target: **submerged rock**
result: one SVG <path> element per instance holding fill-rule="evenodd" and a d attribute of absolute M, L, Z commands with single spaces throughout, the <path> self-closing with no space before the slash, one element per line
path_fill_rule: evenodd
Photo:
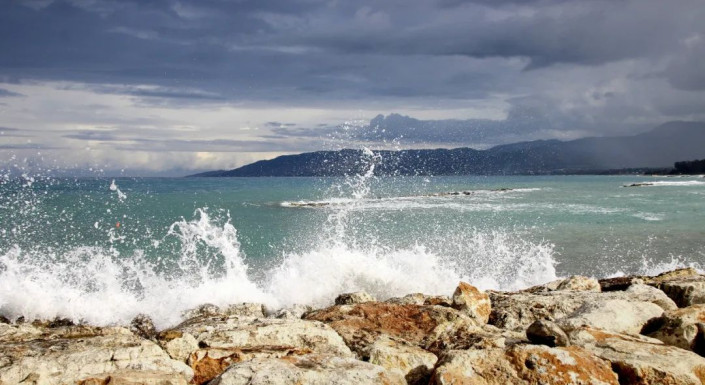
<path fill-rule="evenodd" d="M 619 385 L 617 375 L 613 372 L 609 363 L 578 347 L 569 347 L 553 348 L 537 345 L 514 345 L 506 349 L 464 350 L 456 350 L 448 352 L 437 366 L 434 376 L 434 383 L 438 385 L 465 384 L 500 385 L 510 384 L 603 385 L 610 384 Z"/>
<path fill-rule="evenodd" d="M 216 385 L 282 385 L 299 384 L 322 385 L 334 384 L 341 385 L 375 385 L 379 384 L 400 385 L 406 384 L 405 378 L 395 371 L 389 371 L 380 366 L 347 357 L 340 357 L 328 355 L 312 354 L 308 355 L 285 357 L 274 359 L 263 359 L 259 358 L 234 364 L 209 384 Z"/>

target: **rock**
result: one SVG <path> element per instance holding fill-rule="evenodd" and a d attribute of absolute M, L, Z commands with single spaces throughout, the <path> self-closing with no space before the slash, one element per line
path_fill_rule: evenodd
<path fill-rule="evenodd" d="M 160 333 L 158 341 L 160 345 L 167 353 L 172 358 L 179 361 L 184 362 L 188 359 L 192 352 L 196 351 L 199 347 L 198 342 L 191 334 L 178 332 L 170 333 Z"/>
<path fill-rule="evenodd" d="M 122 370 L 110 373 L 107 377 L 100 376 L 84 379 L 76 383 L 79 385 L 111 385 L 115 384 L 124 385 L 188 385 L 187 381 L 182 378 L 173 378 L 172 376 L 146 370 Z"/>
<path fill-rule="evenodd" d="M 622 300 L 633 303 L 640 302 L 648 302 L 658 305 L 664 310 L 671 310 L 678 307 L 660 290 L 644 285 L 633 285 L 629 290 L 604 293 L 592 292 L 558 291 L 534 293 L 525 292 L 511 293 L 489 292 L 493 308 L 490 316 L 489 323 L 501 328 L 515 330 L 523 332 L 533 322 L 539 320 L 546 320 L 555 321 L 569 316 L 586 303 L 595 303 L 613 300 Z"/>
<path fill-rule="evenodd" d="M 700 304 L 673 311 L 666 312 L 660 317 L 649 322 L 642 331 L 642 334 L 658 339 L 666 344 L 693 351 L 701 356 L 705 356 L 705 336 L 703 332 L 705 329 L 705 305 Z"/>
<path fill-rule="evenodd" d="M 657 285 L 664 293 L 676 303 L 678 307 L 686 307 L 697 304 L 705 304 L 705 280 L 700 277 L 688 280 L 666 281 Z"/>
<path fill-rule="evenodd" d="M 273 317 L 281 319 L 301 319 L 304 314 L 313 310 L 313 306 L 307 305 L 296 304 L 288 308 L 279 309 L 278 311 L 274 312 Z"/>
<path fill-rule="evenodd" d="M 435 355 L 418 347 L 405 342 L 396 340 L 383 336 L 376 340 L 370 349 L 370 363 L 381 366 L 389 371 L 393 371 L 397 372 L 404 378 L 408 384 L 428 384 L 431 374 L 438 359 Z"/>
<path fill-rule="evenodd" d="M 157 332 L 153 322 L 150 317 L 143 314 L 139 314 L 131 321 L 130 325 L 130 329 L 133 333 L 146 339 L 152 339 L 156 336 Z"/>
<path fill-rule="evenodd" d="M 265 318 L 265 308 L 263 304 L 259 303 L 243 303 L 239 304 L 234 304 L 230 305 L 221 311 L 222 314 L 229 316 L 251 317 L 256 318 Z"/>
<path fill-rule="evenodd" d="M 193 309 L 187 310 L 182 313 L 182 318 L 186 319 L 190 319 L 199 317 L 203 317 L 216 316 L 221 314 L 221 309 L 217 306 L 213 304 L 204 304 Z"/>
<path fill-rule="evenodd" d="M 215 377 L 230 364 L 253 358 L 266 358 L 309 353 L 313 352 L 351 358 L 352 353 L 343 340 L 333 329 L 323 323 L 298 319 L 257 319 L 249 317 L 223 316 L 201 317 L 188 320 L 171 330 L 162 332 L 165 339 L 167 334 L 180 338 L 187 334 L 192 335 L 197 342 L 198 350 L 191 352 L 187 361 L 194 372 L 194 383 L 201 384 Z"/>
<path fill-rule="evenodd" d="M 644 280 L 640 277 L 628 276 L 626 277 L 617 277 L 602 279 L 598 281 L 600 285 L 602 292 L 619 291 L 623 291 L 627 289 L 634 284 L 643 284 Z"/>
<path fill-rule="evenodd" d="M 375 298 L 363 291 L 359 291 L 361 292 L 346 293 L 338 295 L 335 299 L 335 305 L 345 305 L 362 303 L 369 302 L 376 302 Z"/>
<path fill-rule="evenodd" d="M 500 329 L 490 325 L 486 325 L 478 326 L 476 323 L 469 320 L 456 320 L 458 321 L 445 323 L 436 327 L 423 341 L 421 346 L 425 349 L 435 354 L 440 357 L 448 350 L 483 349 L 502 348 L 513 344 L 527 342 L 526 338 L 522 333 Z"/>
<path fill-rule="evenodd" d="M 288 385 L 292 384 L 323 385 L 334 384 L 338 385 L 393 384 L 406 384 L 405 379 L 398 373 L 386 370 L 382 367 L 351 358 L 312 354 L 310 355 L 286 357 L 275 359 L 265 359 L 259 358 L 234 364 L 209 384 L 216 385 Z"/>
<path fill-rule="evenodd" d="M 420 293 L 413 293 L 402 297 L 394 298 L 390 298 L 384 302 L 388 303 L 406 305 L 435 305 L 439 306 L 452 307 L 452 300 L 450 297 L 441 295 L 437 296 L 431 296 Z"/>
<path fill-rule="evenodd" d="M 609 300 L 593 302 L 586 302 L 572 314 L 557 321 L 557 324 L 564 330 L 571 330 L 583 326 L 589 326 L 617 333 L 638 334 L 647 322 L 653 318 L 660 317 L 663 313 L 663 309 L 657 305 L 649 302 L 632 302 L 620 299 L 611 299 Z"/>
<path fill-rule="evenodd" d="M 360 358 L 365 359 L 369 358 L 369 348 L 380 336 L 384 335 L 404 340 L 415 345 L 420 345 L 424 339 L 439 325 L 460 320 L 473 323 L 469 318 L 450 308 L 435 306 L 403 305 L 377 302 L 369 302 L 364 304 L 346 305 L 339 305 L 314 311 L 306 315 L 304 319 L 320 321 L 330 325 L 336 332 L 342 336 L 346 343 Z"/>
<path fill-rule="evenodd" d="M 699 274 L 696 269 L 690 267 L 686 268 L 682 268 L 662 273 L 654 277 L 648 277 L 648 281 L 653 284 L 657 284 L 669 281 L 680 280 L 685 280 L 698 278 L 702 278 L 702 275 Z"/>
<path fill-rule="evenodd" d="M 48 329 L 38 328 L 31 329 L 28 325 L 2 325 L 8 327 L 0 333 L 0 383 L 9 384 L 33 381 L 38 384 L 99 383 L 107 383 L 111 379 L 124 379 L 126 383 L 140 377 L 144 372 L 145 383 L 176 384 L 184 384 L 192 378 L 193 372 L 185 363 L 172 360 L 158 345 L 135 335 L 127 329 L 118 327 L 104 328 L 81 326 L 73 326 Z"/>
<path fill-rule="evenodd" d="M 476 320 L 480 324 L 485 324 L 488 322 L 491 311 L 491 304 L 489 296 L 484 292 L 471 285 L 464 282 L 460 282 L 452 297 L 453 304 L 452 307 L 460 311 L 472 319 Z"/>
<path fill-rule="evenodd" d="M 506 349 L 468 350 L 452 351 L 444 356 L 434 372 L 434 384 L 440 385 L 461 384 L 475 384 L 490 385 L 519 384 L 594 385 L 619 384 L 617 376 L 611 369 L 609 362 L 603 360 L 578 347 L 568 347 L 552 348 L 540 345 L 514 345 Z"/>
<path fill-rule="evenodd" d="M 534 344 L 546 345 L 550 347 L 557 347 L 555 346 L 564 347 L 570 345 L 569 339 L 566 333 L 555 323 L 547 320 L 537 320 L 529 326 L 526 332 L 527 338 Z"/>
<path fill-rule="evenodd" d="M 599 283 L 596 279 L 582 276 L 572 276 L 562 281 L 557 287 L 556 290 L 583 291 L 601 292 L 601 287 Z"/>
<path fill-rule="evenodd" d="M 581 346 L 586 350 L 610 362 L 614 371 L 618 374 L 621 384 L 630 385 L 635 384 L 667 384 L 702 385 L 705 381 L 705 359 L 692 352 L 678 348 L 664 345 L 661 341 L 643 336 L 626 335 L 589 328 L 581 328 L 568 333 L 572 344 Z"/>

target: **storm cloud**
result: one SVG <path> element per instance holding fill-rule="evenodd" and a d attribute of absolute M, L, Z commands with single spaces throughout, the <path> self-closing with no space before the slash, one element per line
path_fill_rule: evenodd
<path fill-rule="evenodd" d="M 124 0 L 36 0 L 6 2 L 0 15 L 0 50 L 8 54 L 0 55 L 0 126 L 17 127 L 15 134 L 32 136 L 32 146 L 12 144 L 8 135 L 0 136 L 0 162 L 11 149 L 57 148 L 50 155 L 73 164 L 90 164 L 95 157 L 112 168 L 143 167 L 158 173 L 165 168 L 223 168 L 282 153 L 307 151 L 330 143 L 409 147 L 444 146 L 484 147 L 522 140 L 634 134 L 671 120 L 705 120 L 705 8 L 700 0 L 535 0 L 523 1 L 445 0 L 334 1 L 324 0 L 226 1 Z M 61 148 L 87 149 L 91 152 L 61 152 Z M 196 153 L 203 163 L 192 163 Z"/>

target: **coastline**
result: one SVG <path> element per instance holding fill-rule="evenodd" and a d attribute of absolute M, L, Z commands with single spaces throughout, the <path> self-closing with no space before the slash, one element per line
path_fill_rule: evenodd
<path fill-rule="evenodd" d="M 327 384 L 454 384 L 458 383 L 497 384 L 512 383 L 523 384 L 702 384 L 705 380 L 705 277 L 690 267 L 652 276 L 635 276 L 601 279 L 576 276 L 515 292 L 481 291 L 462 281 L 451 296 L 430 296 L 418 293 L 380 301 L 363 292 L 341 294 L 331 306 L 315 310 L 306 305 L 271 311 L 260 304 L 243 303 L 223 308 L 206 304 L 185 313 L 183 323 L 157 331 L 149 318 L 139 315 L 130 325 L 99 327 L 59 319 L 28 322 L 0 318 L 0 384 L 28 383 L 39 384 Z"/>

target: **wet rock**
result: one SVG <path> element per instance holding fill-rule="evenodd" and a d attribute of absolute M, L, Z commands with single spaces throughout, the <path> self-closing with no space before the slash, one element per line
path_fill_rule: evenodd
<path fill-rule="evenodd" d="M 705 336 L 703 332 L 705 329 L 705 305 L 700 304 L 672 311 L 666 312 L 660 317 L 649 322 L 642 331 L 642 334 L 658 339 L 666 344 L 693 351 L 701 356 L 705 356 Z"/>
<path fill-rule="evenodd" d="M 488 322 L 491 311 L 491 304 L 489 296 L 484 292 L 469 284 L 464 282 L 460 282 L 452 297 L 453 304 L 452 307 L 460 311 L 471 319 L 475 320 L 480 324 L 485 324 Z"/>
<path fill-rule="evenodd" d="M 528 327 L 526 333 L 527 338 L 533 343 L 536 344 L 545 345 L 551 347 L 562 347 L 569 346 L 570 342 L 567 335 L 558 325 L 553 322 L 545 320 L 537 320 Z"/>
<path fill-rule="evenodd" d="M 416 346 L 407 343 L 403 341 L 395 340 L 385 336 L 376 340 L 370 349 L 370 363 L 381 366 L 390 371 L 398 372 L 404 378 L 408 384 L 428 384 L 433 369 L 438 359 L 435 355 Z"/>
<path fill-rule="evenodd" d="M 506 349 L 499 349 L 451 351 L 443 357 L 434 374 L 434 383 L 438 385 L 463 384 L 503 385 L 508 384 L 559 384 L 592 385 L 619 384 L 616 374 L 612 371 L 609 363 L 578 347 L 568 347 L 552 348 L 540 345 L 514 345 Z"/>
<path fill-rule="evenodd" d="M 139 314 L 131 321 L 130 326 L 130 330 L 135 334 L 146 339 L 152 339 L 156 336 L 157 332 L 154 324 L 150 317 L 143 314 Z"/>
<path fill-rule="evenodd" d="M 435 306 L 403 305 L 387 303 L 372 302 L 352 305 L 339 305 L 314 311 L 306 315 L 305 319 L 324 322 L 332 327 L 336 332 L 342 336 L 348 346 L 361 358 L 365 359 L 369 358 L 369 347 L 382 335 L 404 340 L 415 345 L 420 345 L 424 339 L 439 325 L 460 320 L 472 322 L 469 318 L 450 308 Z"/>
<path fill-rule="evenodd" d="M 346 293 L 338 295 L 335 299 L 335 305 L 346 305 L 362 303 L 369 302 L 376 302 L 375 298 L 369 294 L 363 291 L 359 291 L 361 292 Z"/>
<path fill-rule="evenodd" d="M 312 354 L 310 355 L 285 357 L 274 359 L 267 359 L 259 358 L 234 364 L 209 384 L 216 385 L 280 385 L 299 384 L 322 385 L 335 384 L 339 385 L 394 384 L 406 384 L 405 379 L 397 372 L 385 370 L 383 367 L 351 358 Z"/>
<path fill-rule="evenodd" d="M 632 302 L 620 299 L 612 299 L 604 301 L 587 302 L 570 315 L 557 321 L 557 324 L 564 330 L 571 330 L 583 326 L 589 326 L 617 333 L 638 334 L 647 322 L 653 318 L 660 317 L 663 313 L 663 309 L 654 303 L 646 302 Z"/>
<path fill-rule="evenodd" d="M 47 329 L 32 327 L 25 325 L 2 325 L 8 327 L 0 332 L 0 383 L 10 384 L 33 381 L 38 384 L 55 384 L 78 383 L 82 381 L 101 381 L 106 384 L 109 378 L 138 378 L 140 372 L 145 372 L 145 376 L 167 384 L 183 384 L 192 378 L 194 372 L 184 363 L 173 360 L 155 343 L 141 338 L 124 328 L 102 328 L 82 326 L 72 326 Z"/>
<path fill-rule="evenodd" d="M 668 384 L 701 385 L 705 380 L 705 359 L 692 352 L 671 346 L 664 345 L 661 341 L 644 336 L 617 334 L 587 327 L 578 329 L 568 333 L 572 344 L 580 346 L 599 357 L 610 362 L 614 371 L 618 374 L 621 384 L 629 385 L 636 384 Z"/>
<path fill-rule="evenodd" d="M 596 279 L 582 276 L 572 276 L 560 282 L 556 289 L 557 290 L 582 291 L 588 291 L 599 292 L 601 291 L 601 287 L 599 283 Z"/>

